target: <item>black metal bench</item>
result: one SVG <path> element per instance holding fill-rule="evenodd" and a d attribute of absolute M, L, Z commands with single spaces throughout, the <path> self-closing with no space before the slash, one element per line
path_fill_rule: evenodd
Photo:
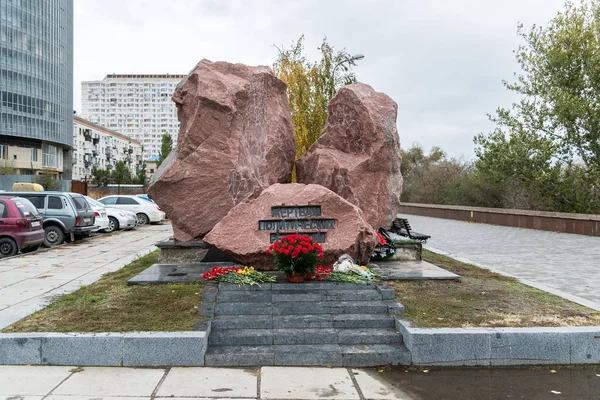
<path fill-rule="evenodd" d="M 407 237 L 411 239 L 425 241 L 431 238 L 431 236 L 416 232 L 412 231 L 410 224 L 406 218 L 397 218 L 393 220 L 392 225 L 390 231 L 399 235 Z"/>

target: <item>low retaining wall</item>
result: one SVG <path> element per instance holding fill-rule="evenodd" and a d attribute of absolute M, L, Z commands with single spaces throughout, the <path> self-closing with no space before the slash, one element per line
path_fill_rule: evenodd
<path fill-rule="evenodd" d="M 110 366 L 152 367 L 157 366 L 203 366 L 208 336 L 206 332 L 130 332 L 128 333 L 10 333 L 0 334 L 0 365 L 27 365 Z"/>
<path fill-rule="evenodd" d="M 112 184 L 107 186 L 96 186 L 88 185 L 87 190 L 87 195 L 95 199 L 98 199 L 106 196 L 113 195 L 134 195 L 146 193 L 146 188 L 142 185 L 135 185 L 131 184 L 123 185 L 116 185 Z"/>
<path fill-rule="evenodd" d="M 600 236 L 600 215 L 586 214 L 563 213 L 523 210 L 440 205 L 430 204 L 402 203 L 400 209 L 400 213 L 473 222 L 541 230 L 596 236 Z"/>
<path fill-rule="evenodd" d="M 408 321 L 396 319 L 396 329 L 401 332 L 405 344 L 412 356 L 412 364 L 418 366 L 496 366 L 541 365 L 600 364 L 600 326 L 583 327 L 533 328 L 413 328 Z"/>

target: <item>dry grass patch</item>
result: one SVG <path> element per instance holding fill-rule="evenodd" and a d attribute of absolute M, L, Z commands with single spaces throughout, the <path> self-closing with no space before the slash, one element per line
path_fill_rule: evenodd
<path fill-rule="evenodd" d="M 401 281 L 389 282 L 396 291 L 398 301 L 405 305 L 406 311 L 402 314 L 403 318 L 410 320 L 416 327 L 525 327 L 542 326 L 547 327 L 600 325 L 600 312 L 596 311 L 543 291 L 519 283 L 516 279 L 508 277 L 425 250 L 423 254 L 424 260 L 460 275 L 461 281 Z"/>
<path fill-rule="evenodd" d="M 59 297 L 47 307 L 4 329 L 3 332 L 114 332 L 137 331 L 188 331 L 203 318 L 197 315 L 197 308 L 200 304 L 203 287 L 202 283 L 127 286 L 127 280 L 157 262 L 159 252 L 157 251 L 138 259 L 119 270 L 105 275 L 95 283 L 81 288 L 73 293 Z"/>

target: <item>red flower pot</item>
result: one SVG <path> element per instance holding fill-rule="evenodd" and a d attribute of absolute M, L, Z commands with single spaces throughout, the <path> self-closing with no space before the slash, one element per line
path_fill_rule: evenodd
<path fill-rule="evenodd" d="M 300 283 L 304 282 L 304 275 L 302 274 L 292 274 L 288 273 L 287 276 L 288 282 L 293 283 Z"/>

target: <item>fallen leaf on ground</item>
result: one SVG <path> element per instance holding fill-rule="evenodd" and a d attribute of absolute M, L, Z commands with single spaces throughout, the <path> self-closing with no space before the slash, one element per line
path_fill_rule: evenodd
<path fill-rule="evenodd" d="M 554 370 L 549 371 L 552 373 L 556 373 L 558 371 Z"/>
<path fill-rule="evenodd" d="M 560 395 L 561 393 L 561 392 L 553 390 L 551 391 L 550 392 L 550 393 Z"/>
<path fill-rule="evenodd" d="M 75 368 L 74 368 L 68 371 L 72 373 L 77 373 L 85 371 L 83 370 L 85 369 L 81 367 L 77 367 Z"/>
<path fill-rule="evenodd" d="M 384 369 L 379 369 L 378 371 L 379 373 L 383 373 L 384 371 Z"/>

